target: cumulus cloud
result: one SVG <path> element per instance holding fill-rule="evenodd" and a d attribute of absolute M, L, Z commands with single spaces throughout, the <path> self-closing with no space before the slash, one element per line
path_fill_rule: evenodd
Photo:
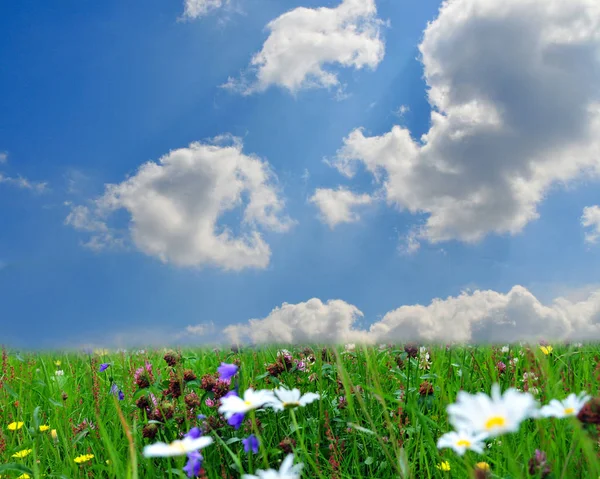
<path fill-rule="evenodd" d="M 206 144 L 195 142 L 188 147 L 172 151 L 155 162 L 151 161 L 142 165 L 134 175 L 121 183 L 106 185 L 104 195 L 93 201 L 93 211 L 79 207 L 73 209 L 67 222 L 78 229 L 101 233 L 105 231 L 106 218 L 118 210 L 124 210 L 130 214 L 129 232 L 135 246 L 142 252 L 178 266 L 195 266 L 212 265 L 228 270 L 239 270 L 250 267 L 265 268 L 269 262 L 271 251 L 258 229 L 259 227 L 278 232 L 288 231 L 295 222 L 282 213 L 284 203 L 275 184 L 275 178 L 266 161 L 243 153 L 241 140 L 230 136 L 221 136 Z M 239 234 L 235 235 L 228 226 L 217 224 L 225 213 L 243 206 L 243 215 Z"/>
<path fill-rule="evenodd" d="M 356 342 L 368 344 L 372 343 L 417 341 L 426 342 L 455 342 L 496 343 L 545 340 L 555 341 L 568 340 L 600 340 L 600 289 L 591 290 L 587 297 L 576 301 L 559 296 L 549 305 L 542 304 L 532 293 L 522 286 L 516 285 L 506 294 L 489 290 L 463 291 L 459 296 L 433 300 L 429 305 L 405 305 L 387 313 L 382 319 L 372 324 L 368 330 L 354 329 L 353 325 L 356 319 L 364 315 L 357 307 L 340 300 L 331 300 L 326 305 L 316 298 L 295 305 L 284 303 L 282 307 L 274 309 L 267 317 L 228 327 L 224 330 L 234 344 L 248 339 L 255 343 L 303 343 L 310 342 L 325 343 Z"/>
<path fill-rule="evenodd" d="M 583 214 L 581 218 L 581 223 L 584 228 L 591 228 L 591 231 L 585 234 L 585 241 L 592 244 L 596 243 L 600 235 L 600 208 L 597 204 L 592 206 L 586 207 L 583 210 Z"/>
<path fill-rule="evenodd" d="M 373 202 L 373 197 L 367 194 L 356 194 L 340 186 L 337 190 L 321 188 L 317 189 L 309 201 L 317 206 L 320 211 L 322 221 L 326 222 L 332 230 L 337 224 L 344 223 L 349 223 L 358 221 L 360 217 L 357 212 L 351 211 L 353 207 L 370 204 Z"/>
<path fill-rule="evenodd" d="M 224 333 L 230 337 L 232 343 L 241 343 L 247 338 L 256 343 L 315 343 L 362 342 L 368 340 L 366 332 L 353 329 L 353 325 L 363 314 L 358 308 L 341 300 L 330 300 L 325 304 L 315 297 L 306 302 L 295 304 L 284 303 L 280 308 L 276 308 L 264 319 L 250 319 L 248 324 L 242 324 L 232 325 L 224 329 Z"/>
<path fill-rule="evenodd" d="M 271 85 L 278 85 L 294 93 L 303 88 L 320 88 L 341 87 L 336 73 L 324 66 L 333 64 L 358 69 L 369 67 L 374 70 L 384 57 L 384 44 L 380 37 L 380 29 L 381 21 L 377 19 L 375 0 L 344 0 L 335 8 L 322 7 L 315 9 L 301 7 L 287 12 L 269 23 L 266 27 L 270 33 L 261 50 L 253 56 L 248 71 L 238 80 L 231 78 L 222 86 L 247 94 L 264 91 Z M 247 76 L 256 77 L 248 80 Z"/>
<path fill-rule="evenodd" d="M 216 10 L 229 5 L 229 0 L 185 0 L 184 7 L 184 17 L 191 19 L 195 19 L 207 15 Z"/>
<path fill-rule="evenodd" d="M 435 243 L 454 239 L 476 244 L 490 233 L 515 235 L 538 216 L 537 207 L 552 184 L 564 184 L 582 175 L 598 175 L 600 167 L 600 3 L 588 0 L 455 0 L 443 3 L 437 18 L 427 26 L 419 48 L 432 111 L 430 130 L 417 142 L 408 130 L 399 126 L 380 136 L 366 136 L 362 128 L 355 129 L 346 138 L 333 164 L 345 176 L 352 177 L 361 165 L 382 184 L 388 205 L 415 214 L 427 214 L 427 222 L 418 229 L 417 239 Z"/>
<path fill-rule="evenodd" d="M 79 231 L 93 233 L 88 241 L 83 243 L 84 247 L 97 251 L 112 247 L 123 246 L 123 239 L 116 236 L 109 228 L 105 222 L 95 217 L 88 207 L 80 205 L 73 205 L 69 202 L 65 202 L 65 206 L 70 206 L 71 210 L 64 222 L 65 225 L 69 225 Z"/>

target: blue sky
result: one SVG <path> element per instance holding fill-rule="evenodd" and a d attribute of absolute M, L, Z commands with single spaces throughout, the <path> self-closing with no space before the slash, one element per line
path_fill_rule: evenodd
<path fill-rule="evenodd" d="M 576 127 L 559 118 L 580 117 L 584 107 L 600 104 L 598 65 L 588 66 L 600 49 L 593 30 L 569 51 L 567 64 L 560 39 L 513 58 L 477 36 L 488 30 L 492 39 L 531 38 L 539 28 L 570 27 L 567 2 L 563 17 L 542 13 L 532 26 L 525 25 L 526 11 L 516 0 L 508 3 L 508 14 L 500 17 L 491 0 L 457 0 L 440 12 L 440 1 L 403 2 L 375 0 L 374 8 L 348 20 L 364 29 L 354 55 L 381 44 L 385 50 L 362 69 L 341 59 L 344 52 L 331 47 L 332 61 L 294 42 L 304 28 L 316 36 L 320 27 L 302 27 L 302 6 L 313 20 L 357 2 L 240 0 L 224 3 L 192 18 L 178 1 L 84 2 L 44 2 L 31 0 L 0 5 L 0 92 L 0 272 L 0 342 L 20 347 L 48 347 L 225 341 L 237 332 L 256 342 L 315 340 L 319 322 L 325 325 L 318 337 L 338 341 L 444 340 L 455 325 L 456 314 L 472 318 L 463 322 L 457 340 L 514 340 L 538 336 L 590 337 L 600 316 L 599 254 L 594 235 L 600 224 L 598 188 L 598 124 L 593 115 Z M 225 133 L 238 138 L 242 155 L 255 155 L 274 173 L 268 183 L 282 203 L 277 215 L 294 223 L 286 232 L 265 227 L 264 210 L 255 229 L 241 223 L 247 196 L 240 196 L 241 206 L 218 215 L 217 229 L 226 225 L 238 239 L 255 230 L 271 251 L 258 267 L 198 260 L 202 241 L 159 231 L 171 219 L 157 215 L 157 223 L 133 235 L 131 225 L 144 214 L 137 200 L 151 190 L 142 185 L 107 211 L 105 185 L 139 180 L 138 169 L 196 141 L 206 145 Z M 316 76 L 317 86 L 289 88 L 285 83 L 293 67 L 270 59 L 278 74 L 261 90 L 249 92 L 241 78 L 260 78 L 247 67 L 271 35 L 266 24 L 291 11 L 278 33 L 291 38 L 289 63 L 308 55 L 337 78 L 333 86 Z M 335 191 L 339 186 L 369 202 L 355 207 L 352 220 L 327 222 L 323 204 L 310 200 L 318 188 Z M 410 166 L 402 166 L 405 140 L 385 141 L 395 124 L 409 133 L 419 150 Z M 446 126 L 432 127 L 429 88 L 440 92 L 447 86 L 450 100 L 439 100 L 432 110 L 445 111 Z M 510 337 L 481 336 L 501 325 L 498 314 L 510 322 Z M 459 207 L 463 192 L 476 199 L 485 190 L 482 208 Z M 435 169 L 438 160 L 458 167 L 459 174 L 450 178 Z M 140 245 L 165 240 L 163 258 Z M 461 20 L 457 12 L 475 5 L 484 13 Z M 178 192 L 181 179 L 164 168 L 165 180 Z M 86 209 L 78 224 L 66 219 L 78 206 Z M 542 72 L 551 67 L 559 72 L 560 88 Z M 460 148 L 448 130 L 467 131 Z M 415 233 L 420 247 L 406 250 L 407 237 Z M 418 142 L 429 130 L 441 140 Z M 351 162 L 356 173 L 350 178 L 341 171 Z M 587 67 L 590 84 L 575 79 Z M 339 198 L 331 196 L 328 205 L 340 212 Z M 365 141 L 347 138 L 360 127 Z M 470 65 L 481 65 L 482 59 L 494 78 Z M 352 156 L 346 163 L 341 152 L 345 143 Z M 201 204 L 192 187 L 189 205 Z M 517 113 L 524 101 L 533 113 Z M 369 163 L 384 175 L 378 183 Z M 278 337 L 271 331 L 281 326 L 286 333 Z M 223 88 L 230 77 L 237 87 Z M 591 5 L 581 15 L 595 14 Z M 581 225 L 587 210 L 588 226 Z M 97 234 L 100 243 L 88 243 Z"/>

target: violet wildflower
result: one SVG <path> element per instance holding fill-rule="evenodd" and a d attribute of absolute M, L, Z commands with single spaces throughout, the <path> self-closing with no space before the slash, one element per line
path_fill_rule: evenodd
<path fill-rule="evenodd" d="M 238 370 L 238 366 L 234 364 L 230 364 L 222 362 L 220 366 L 219 366 L 217 370 L 219 374 L 220 379 L 223 380 L 229 380 L 236 374 Z"/>
<path fill-rule="evenodd" d="M 102 363 L 99 368 L 99 372 L 103 372 L 110 367 L 110 363 Z"/>
<path fill-rule="evenodd" d="M 253 453 L 256 454 L 258 453 L 259 443 L 258 439 L 252 434 L 246 438 L 242 440 L 244 447 L 245 452 L 249 452 L 252 450 Z"/>
<path fill-rule="evenodd" d="M 244 413 L 234 413 L 227 421 L 230 426 L 234 427 L 235 430 L 239 429 L 239 428 L 243 422 L 245 415 Z"/>
<path fill-rule="evenodd" d="M 193 439 L 195 439 L 199 438 L 202 434 L 202 433 L 201 429 L 197 427 L 193 427 L 185 436 L 185 437 L 189 437 Z"/>
<path fill-rule="evenodd" d="M 118 396 L 118 398 L 120 401 L 124 400 L 124 395 L 123 391 L 119 389 L 116 383 L 113 383 L 110 390 L 110 393 L 116 396 Z"/>
<path fill-rule="evenodd" d="M 189 478 L 193 478 L 199 476 L 202 464 L 203 458 L 199 451 L 195 451 L 188 453 L 188 460 L 187 465 L 183 467 L 183 471 L 186 473 Z"/>

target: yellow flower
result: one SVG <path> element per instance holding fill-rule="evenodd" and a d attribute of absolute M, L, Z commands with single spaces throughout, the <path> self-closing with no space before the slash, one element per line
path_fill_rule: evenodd
<path fill-rule="evenodd" d="M 106 459 L 108 460 L 105 461 L 107 465 L 110 465 L 110 460 Z"/>
<path fill-rule="evenodd" d="M 61 362 L 60 360 L 56 360 L 55 362 L 54 360 L 54 363 L 56 367 L 60 367 L 61 366 Z"/>
<path fill-rule="evenodd" d="M 81 455 L 75 458 L 74 461 L 75 462 L 79 464 L 85 462 L 90 461 L 95 456 L 92 454 L 84 454 L 86 455 Z"/>
<path fill-rule="evenodd" d="M 548 355 L 553 352 L 553 347 L 549 345 L 547 346 L 540 346 L 541 351 L 546 355 Z"/>
<path fill-rule="evenodd" d="M 52 429 L 50 435 L 51 433 L 51 436 L 54 441 L 54 442 L 58 442 L 58 437 L 56 429 Z"/>
<path fill-rule="evenodd" d="M 32 449 L 24 449 L 26 450 L 22 450 L 12 455 L 12 457 L 17 458 L 23 458 L 29 455 L 32 451 Z"/>
<path fill-rule="evenodd" d="M 442 462 L 435 467 L 439 469 L 439 470 L 446 471 L 451 471 L 450 464 L 448 461 L 444 461 Z"/>
<path fill-rule="evenodd" d="M 490 465 L 486 462 L 485 462 L 481 461 L 483 462 L 479 462 L 476 464 L 476 468 L 485 471 L 489 471 L 490 469 Z"/>
<path fill-rule="evenodd" d="M 40 425 L 39 427 L 39 431 L 42 432 L 46 431 L 51 428 L 49 427 L 51 426 L 46 425 Z"/>
<path fill-rule="evenodd" d="M 11 430 L 17 430 L 21 428 L 25 424 L 22 422 L 13 422 L 8 425 L 8 429 Z"/>
<path fill-rule="evenodd" d="M 17 479 L 30 479 L 30 476 L 26 473 L 23 474 L 17 477 Z"/>

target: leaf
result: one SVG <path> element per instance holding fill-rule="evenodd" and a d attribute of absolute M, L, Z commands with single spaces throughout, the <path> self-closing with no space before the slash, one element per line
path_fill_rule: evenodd
<path fill-rule="evenodd" d="M 265 373 L 260 375 L 255 378 L 256 380 L 260 380 L 265 378 L 271 374 L 268 372 Z"/>
<path fill-rule="evenodd" d="M 225 442 L 228 445 L 236 442 L 240 442 L 241 440 L 241 439 L 237 437 L 232 437 L 234 438 L 231 438 Z"/>
<path fill-rule="evenodd" d="M 73 445 L 74 445 L 81 441 L 84 437 L 88 435 L 89 431 L 87 430 L 81 432 L 73 439 L 72 444 Z"/>
<path fill-rule="evenodd" d="M 52 398 L 48 398 L 48 401 L 53 405 L 56 407 L 64 407 L 64 406 L 61 402 L 57 401 Z"/>
<path fill-rule="evenodd" d="M 33 421 L 34 427 L 36 432 L 39 432 L 40 421 L 39 418 L 40 406 L 38 406 L 34 409 L 33 416 Z"/>
<path fill-rule="evenodd" d="M 374 461 L 373 457 L 369 456 L 364 462 L 365 465 L 371 465 Z"/>
<path fill-rule="evenodd" d="M 18 398 L 19 396 L 8 384 L 4 383 L 3 387 L 5 391 L 9 393 L 8 394 L 15 398 Z"/>
<path fill-rule="evenodd" d="M 30 469 L 20 464 L 16 463 L 7 463 L 9 464 L 0 465 L 0 472 L 12 471 L 16 471 L 29 474 L 30 475 L 34 475 L 34 472 Z"/>
<path fill-rule="evenodd" d="M 377 434 L 371 430 L 368 429 L 353 423 L 348 422 L 347 425 L 361 432 L 367 433 L 372 435 Z"/>

